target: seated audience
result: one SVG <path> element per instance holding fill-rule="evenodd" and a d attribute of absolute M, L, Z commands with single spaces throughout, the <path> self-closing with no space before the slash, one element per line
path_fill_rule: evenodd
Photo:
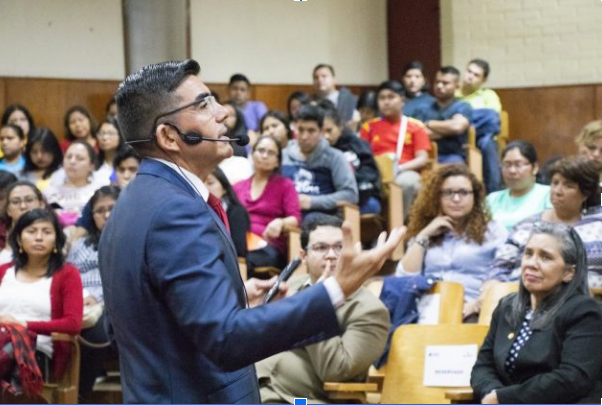
<path fill-rule="evenodd" d="M 465 163 L 465 156 L 463 146 L 466 142 L 472 115 L 472 110 L 470 105 L 455 98 L 455 93 L 459 87 L 460 72 L 454 66 L 444 66 L 436 74 L 434 90 L 435 101 L 421 106 L 412 116 L 425 123 L 431 139 L 438 144 L 439 163 Z"/>
<path fill-rule="evenodd" d="M 380 355 L 385 347 L 389 326 L 389 313 L 380 300 L 369 291 L 362 287 L 335 310 L 343 333 L 339 336 L 314 344 L 278 354 L 257 363 L 257 369 L 262 403 L 294 403 L 295 398 L 307 398 L 309 403 L 327 403 L 331 401 L 323 389 L 324 382 L 365 381 L 369 367 Z M 293 277 L 289 284 L 289 295 L 323 282 L 334 271 L 342 248 L 343 236 L 341 229 L 341 220 L 335 217 L 320 214 L 309 220 L 304 222 L 301 239 L 302 247 L 301 256 L 307 266 L 308 274 Z"/>
<path fill-rule="evenodd" d="M 426 76 L 424 65 L 419 61 L 412 61 L 406 65 L 402 73 L 402 82 L 405 89 L 406 96 L 406 100 L 403 107 L 403 114 L 409 117 L 416 118 L 417 111 L 419 111 L 425 106 L 429 106 L 435 102 L 435 98 L 430 94 L 428 93 L 429 85 Z"/>
<path fill-rule="evenodd" d="M 583 215 L 584 205 L 586 201 L 591 195 L 599 193 L 598 186 L 599 173 L 598 166 L 593 162 L 583 157 L 568 157 L 560 160 L 550 167 L 551 184 L 550 197 L 552 208 L 530 217 L 520 222 L 514 227 L 507 240 L 498 250 L 495 259 L 491 264 L 489 278 L 502 281 L 517 281 L 520 276 L 520 261 L 529 236 L 534 226 L 541 221 L 555 223 L 561 223 L 572 226 L 582 239 L 587 253 L 588 274 L 590 287 L 597 288 L 602 287 L 602 215 Z"/>
<path fill-rule="evenodd" d="M 97 142 L 99 152 L 98 157 L 95 176 L 99 178 L 112 180 L 114 179 L 114 172 L 113 161 L 116 155 L 125 145 L 124 139 L 121 135 L 117 121 L 113 120 L 112 121 L 106 120 L 100 124 L 94 136 Z"/>
<path fill-rule="evenodd" d="M 82 322 L 83 302 L 81 278 L 77 269 L 71 265 L 65 263 L 63 252 L 65 237 L 57 218 L 52 211 L 44 209 L 36 209 L 26 213 L 18 220 L 10 237 L 9 242 L 14 253 L 13 262 L 0 266 L 0 323 L 19 323 L 38 335 L 36 345 L 36 359 L 44 377 L 48 378 L 51 374 L 56 378 L 60 378 L 67 366 L 70 355 L 70 345 L 65 342 L 51 342 L 51 333 L 79 334 Z"/>
<path fill-rule="evenodd" d="M 415 119 L 406 117 L 402 113 L 405 94 L 402 84 L 396 81 L 385 81 L 379 87 L 377 93 L 378 104 L 382 117 L 365 123 L 360 132 L 361 137 L 369 142 L 375 155 L 385 154 L 391 157 L 395 163 L 394 168 L 395 182 L 403 188 L 404 218 L 408 216 L 412 205 L 421 186 L 421 177 L 419 171 L 427 165 L 430 146 L 429 136 L 427 130 L 421 122 Z M 403 130 L 404 136 L 399 135 Z"/>
<path fill-rule="evenodd" d="M 84 295 L 84 314 L 92 312 L 94 307 L 104 307 L 104 299 L 98 261 L 98 249 L 101 233 L 110 215 L 112 209 L 119 195 L 119 188 L 112 186 L 103 186 L 95 192 L 90 201 L 91 210 L 89 211 L 87 220 L 93 224 L 87 236 L 74 242 L 67 257 L 67 261 L 76 267 L 80 272 Z M 92 390 L 95 380 L 103 374 L 103 360 L 110 351 L 106 349 L 96 349 L 86 345 L 80 345 L 81 351 L 81 359 L 79 395 L 85 398 Z M 105 330 L 104 313 L 91 325 L 84 325 L 81 335 L 86 341 L 95 344 L 102 344 L 110 340 Z"/>
<path fill-rule="evenodd" d="M 526 403 L 536 404 L 555 403 L 597 403 L 598 398 L 602 397 L 601 369 L 602 333 L 602 314 L 599 304 L 588 296 L 586 252 L 579 236 L 575 230 L 559 224 L 543 223 L 532 229 L 522 256 L 519 292 L 503 299 L 494 312 L 490 328 L 472 372 L 471 382 L 474 392 L 475 399 L 485 404 Z"/>
<path fill-rule="evenodd" d="M 26 139 L 21 127 L 13 124 L 8 124 L 0 127 L 0 146 L 3 156 L 0 160 L 0 170 L 8 171 L 17 175 L 20 174 L 24 167 L 25 163 L 25 159 L 23 155 Z"/>
<path fill-rule="evenodd" d="M 414 274 L 421 273 L 426 276 L 461 283 L 464 287 L 465 301 L 464 318 L 478 313 L 478 297 L 482 283 L 487 280 L 489 263 L 493 260 L 497 248 L 506 240 L 507 232 L 503 226 L 492 220 L 485 203 L 485 192 L 483 186 L 464 164 L 442 165 L 425 181 L 425 186 L 419 194 L 412 211 L 406 237 L 409 242 L 408 248 L 397 269 L 398 275 Z"/>
<path fill-rule="evenodd" d="M 250 223 L 248 214 L 245 208 L 238 199 L 228 179 L 218 166 L 206 179 L 205 184 L 211 194 L 220 200 L 221 204 L 227 215 L 227 221 L 226 228 L 229 228 L 230 232 L 238 257 L 246 258 L 247 254 L 247 234 L 250 228 Z"/>
<path fill-rule="evenodd" d="M 336 107 L 342 121 L 352 130 L 357 131 L 357 126 L 360 120 L 359 112 L 356 109 L 358 98 L 350 90 L 345 87 L 337 89 L 337 85 L 333 66 L 326 64 L 318 64 L 313 71 L 313 84 L 315 92 L 315 96 L 316 100 L 327 99 L 331 101 Z"/>
<path fill-rule="evenodd" d="M 332 214 L 337 212 L 337 202 L 346 202 L 357 205 L 358 199 L 358 191 L 355 178 L 342 152 L 331 147 L 323 134 L 323 125 L 324 117 L 322 111 L 314 106 L 307 105 L 302 107 L 299 113 L 296 126 L 298 132 L 297 139 L 291 141 L 283 151 L 282 170 L 282 175 L 292 180 L 299 195 L 299 203 L 304 215 L 311 212 L 319 211 Z"/>
<path fill-rule="evenodd" d="M 242 136 L 246 136 L 248 132 L 244 117 L 241 110 L 231 101 L 223 104 L 223 107 L 227 110 L 228 114 L 224 122 L 228 130 L 226 134 L 229 138 L 234 138 Z M 247 157 L 247 148 L 236 143 L 231 143 L 234 152 L 233 156 Z M 250 135 L 250 145 L 254 144 L 257 138 L 257 133 L 253 131 Z"/>
<path fill-rule="evenodd" d="M 116 100 L 114 95 L 109 101 L 106 106 L 105 111 L 106 114 L 105 119 L 110 121 L 111 120 L 117 120 L 117 105 Z"/>
<path fill-rule="evenodd" d="M 141 160 L 136 150 L 127 144 L 122 150 L 118 151 L 113 162 L 113 166 L 115 170 L 116 183 L 122 190 L 134 179 L 138 172 L 140 166 Z"/>
<path fill-rule="evenodd" d="M 334 105 L 328 100 L 324 100 L 319 103 L 319 107 L 322 108 L 324 115 L 324 134 L 331 146 L 343 152 L 354 173 L 359 193 L 359 205 L 360 213 L 365 214 L 380 214 L 382 209 L 380 199 L 380 187 L 381 183 L 380 174 L 370 146 L 367 141 L 358 137 L 355 133 L 343 124 Z"/>
<path fill-rule="evenodd" d="M 86 142 L 97 152 L 98 151 L 96 139 L 93 132 L 96 125 L 92 116 L 86 108 L 82 106 L 72 106 L 67 112 L 64 118 L 65 138 L 61 143 L 61 148 L 64 154 L 71 143 L 78 139 Z"/>
<path fill-rule="evenodd" d="M 25 165 L 21 175 L 22 178 L 35 184 L 38 189 L 42 192 L 49 185 L 51 177 L 61 166 L 63 159 L 63 154 L 59 142 L 53 132 L 46 128 L 38 128 L 33 130 L 25 149 Z"/>
<path fill-rule="evenodd" d="M 549 186 L 536 183 L 536 176 L 538 172 L 537 153 L 533 145 L 526 141 L 519 140 L 510 142 L 502 152 L 502 174 L 506 189 L 491 193 L 487 197 L 487 202 L 494 219 L 503 225 L 509 230 L 522 220 L 530 216 L 551 208 Z"/>
<path fill-rule="evenodd" d="M 379 115 L 377 100 L 377 96 L 375 91 L 364 91 L 359 96 L 356 108 L 360 115 L 359 129 L 367 122 L 375 118 Z"/>
<path fill-rule="evenodd" d="M 577 136 L 576 142 L 582 154 L 589 159 L 602 164 L 602 119 L 597 121 L 593 121 L 585 125 L 578 137 Z"/>
<path fill-rule="evenodd" d="M 32 116 L 28 109 L 22 105 L 18 104 L 14 104 L 9 106 L 5 109 L 1 119 L 1 123 L 4 127 L 4 125 L 11 124 L 19 126 L 22 130 L 25 136 L 26 140 L 28 140 L 32 131 L 35 129 L 34 121 Z"/>
<path fill-rule="evenodd" d="M 295 138 L 296 136 L 295 122 L 297 118 L 298 112 L 302 105 L 309 104 L 312 100 L 311 96 L 307 93 L 302 91 L 296 91 L 291 93 L 287 101 L 287 109 L 288 117 L 290 124 L 289 126 L 291 131 L 291 138 Z"/>
<path fill-rule="evenodd" d="M 1 170 L 0 171 L 0 249 L 2 249 L 6 246 L 7 234 L 7 219 L 6 210 L 8 203 L 6 195 L 8 187 L 12 184 L 19 180 L 14 174 Z"/>
<path fill-rule="evenodd" d="M 463 101 L 467 102 L 473 108 L 471 123 L 475 128 L 476 134 L 476 146 L 481 150 L 483 159 L 483 177 L 486 188 L 489 193 L 499 190 L 501 183 L 499 168 L 499 154 L 498 145 L 495 136 L 501 132 L 500 114 L 501 110 L 501 103 L 495 91 L 484 86 L 490 73 L 489 63 L 481 59 L 474 59 L 469 62 L 465 73 L 462 87 L 456 92 L 456 96 Z"/>
<path fill-rule="evenodd" d="M 9 186 L 6 191 L 6 199 L 7 203 L 6 210 L 6 218 L 3 220 L 6 228 L 6 237 L 9 237 L 15 224 L 23 214 L 37 208 L 44 208 L 45 202 L 41 192 L 32 184 L 26 181 L 16 181 Z M 0 252 L 0 265 L 11 262 L 13 258 L 13 253 L 10 244 L 6 244 Z"/>
<path fill-rule="evenodd" d="M 64 172 L 56 172 L 53 177 L 63 177 L 64 181 L 60 181 L 52 182 L 43 192 L 49 204 L 55 208 L 63 226 L 69 226 L 74 224 L 81 213 L 82 210 L 95 191 L 100 187 L 109 183 L 108 179 L 94 179 L 93 174 L 95 168 L 96 156 L 93 149 L 86 141 L 80 140 L 76 140 L 71 143 L 64 156 L 63 165 Z"/>
<path fill-rule="evenodd" d="M 248 212 L 250 223 L 250 232 L 262 238 L 268 244 L 260 248 L 249 250 L 247 254 L 247 266 L 250 277 L 256 276 L 254 269 L 258 267 L 274 267 L 281 269 L 285 267 L 287 262 L 287 251 L 286 240 L 283 230 L 285 226 L 300 226 L 301 217 L 298 196 L 294 185 L 291 180 L 283 177 L 279 173 L 282 156 L 282 149 L 276 139 L 269 136 L 261 136 L 252 149 L 252 158 L 254 169 L 254 175 L 248 179 L 235 184 L 233 188 L 239 200 Z"/>
<path fill-rule="evenodd" d="M 248 78 L 242 74 L 235 74 L 231 76 L 229 83 L 229 89 L 230 101 L 239 108 L 242 112 L 247 129 L 256 133 L 259 131 L 259 121 L 265 114 L 267 112 L 267 108 L 263 102 L 250 100 L 251 92 L 250 90 L 251 84 Z"/>
<path fill-rule="evenodd" d="M 259 127 L 263 136 L 270 136 L 276 139 L 282 149 L 286 148 L 290 139 L 292 138 L 292 133 L 290 123 L 287 117 L 281 111 L 271 110 L 264 115 L 260 121 Z"/>

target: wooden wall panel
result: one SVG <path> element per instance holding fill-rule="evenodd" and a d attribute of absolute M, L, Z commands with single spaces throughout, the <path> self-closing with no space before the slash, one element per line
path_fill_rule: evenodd
<path fill-rule="evenodd" d="M 4 78 L 0 78 L 0 117 L 7 105 L 5 102 L 5 80 Z"/>
<path fill-rule="evenodd" d="M 595 97 L 594 112 L 594 116 L 598 119 L 602 119 L 602 85 L 597 85 L 595 88 Z"/>
<path fill-rule="evenodd" d="M 524 139 L 533 143 L 538 151 L 540 162 L 544 162 L 548 158 L 556 154 L 568 155 L 576 152 L 575 138 L 584 125 L 595 118 L 593 113 L 595 101 L 595 86 L 589 85 L 582 85 L 578 86 L 570 86 L 535 88 L 503 89 L 497 90 L 502 102 L 503 108 L 509 113 L 510 121 L 510 139 Z"/>
<path fill-rule="evenodd" d="M 63 119 L 66 110 L 72 106 L 79 104 L 89 109 L 94 117 L 98 120 L 104 118 L 106 105 L 118 86 L 119 81 L 77 80 L 49 79 L 19 78 L 4 78 L 5 87 L 3 92 L 6 106 L 17 102 L 24 105 L 32 112 L 37 126 L 46 126 L 52 129 L 58 137 L 62 138 L 64 134 Z"/>

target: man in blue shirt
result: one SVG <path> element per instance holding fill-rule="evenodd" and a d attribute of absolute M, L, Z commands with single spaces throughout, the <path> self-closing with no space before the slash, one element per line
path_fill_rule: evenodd
<path fill-rule="evenodd" d="M 416 117 L 425 123 L 431 139 L 437 142 L 440 163 L 465 163 L 463 146 L 466 142 L 471 116 L 472 109 L 467 103 L 457 100 L 455 94 L 460 85 L 460 72 L 454 66 L 444 66 L 437 72 L 435 81 L 434 90 L 435 101 L 429 104 L 425 104 L 420 110 L 416 112 Z"/>

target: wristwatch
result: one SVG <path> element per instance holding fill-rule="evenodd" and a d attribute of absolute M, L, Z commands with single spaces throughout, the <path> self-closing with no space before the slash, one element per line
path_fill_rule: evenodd
<path fill-rule="evenodd" d="M 421 246 L 425 249 L 427 249 L 429 245 L 430 239 L 428 236 L 417 236 L 415 239 L 415 243 Z"/>

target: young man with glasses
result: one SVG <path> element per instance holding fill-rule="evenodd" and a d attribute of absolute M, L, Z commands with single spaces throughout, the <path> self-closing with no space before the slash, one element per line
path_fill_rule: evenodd
<path fill-rule="evenodd" d="M 101 238 L 99 256 L 106 309 L 119 347 L 124 401 L 150 403 L 258 403 L 259 395 L 254 363 L 273 354 L 326 339 L 342 332 L 334 310 L 379 269 L 401 239 L 403 231 L 397 231 L 371 251 L 359 253 L 354 251 L 349 225 L 344 227 L 344 248 L 335 274 L 316 287 L 288 299 L 255 308 L 275 281 L 241 280 L 236 251 L 224 221 L 225 213 L 218 199 L 210 194 L 204 182 L 222 160 L 231 156 L 233 152 L 226 135 L 227 110 L 215 101 L 206 85 L 199 78 L 200 67 L 195 60 L 148 65 L 124 80 L 116 94 L 119 122 L 126 141 L 134 146 L 142 159 L 139 171 L 115 206 Z"/>
<path fill-rule="evenodd" d="M 313 345 L 281 353 L 259 362 L 257 366 L 262 403 L 294 403 L 294 398 L 307 398 L 309 402 L 331 402 L 323 388 L 324 382 L 364 381 L 370 365 L 381 355 L 385 345 L 389 328 L 389 313 L 380 300 L 366 289 L 362 288 L 347 298 L 344 304 L 337 309 L 337 318 L 341 320 L 343 334 Z M 307 266 L 308 274 L 293 277 L 289 284 L 290 294 L 313 288 L 333 274 L 343 248 L 343 233 L 341 229 L 342 221 L 337 217 L 321 214 L 316 214 L 304 222 L 301 237 L 302 246 L 301 257 Z"/>

